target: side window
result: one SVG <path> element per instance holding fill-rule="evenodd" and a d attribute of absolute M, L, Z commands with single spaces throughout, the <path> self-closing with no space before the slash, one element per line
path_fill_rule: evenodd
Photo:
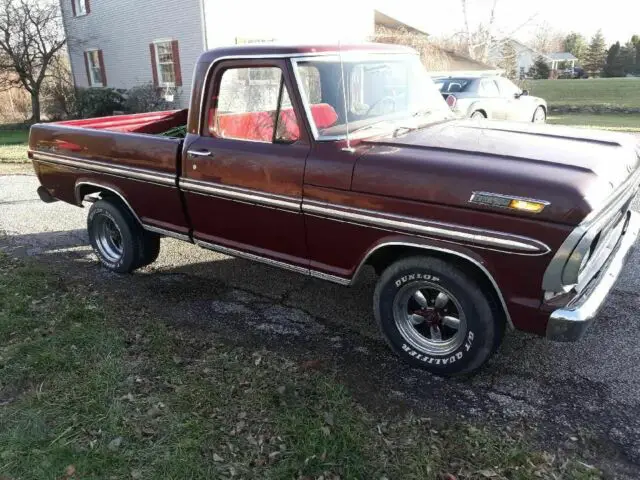
<path fill-rule="evenodd" d="M 483 79 L 481 82 L 480 91 L 481 95 L 487 97 L 497 97 L 501 95 L 496 84 L 493 80 L 489 79 Z"/>
<path fill-rule="evenodd" d="M 213 136 L 224 138 L 273 143 L 291 143 L 299 139 L 299 125 L 292 106 L 290 97 L 280 69 L 276 67 L 243 67 L 224 70 L 220 78 L 217 98 L 213 98 L 209 115 L 210 120 L 209 133 Z"/>
<path fill-rule="evenodd" d="M 501 94 L 503 97 L 507 97 L 512 98 L 520 92 L 520 90 L 514 83 L 509 80 L 505 78 L 499 78 L 498 80 Z"/>

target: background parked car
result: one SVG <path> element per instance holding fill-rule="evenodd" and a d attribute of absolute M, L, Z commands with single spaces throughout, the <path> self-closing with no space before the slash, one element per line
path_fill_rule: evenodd
<path fill-rule="evenodd" d="M 460 77 L 453 76 L 449 77 L 435 77 L 434 80 L 451 109 L 462 116 L 475 119 L 487 118 L 494 120 L 503 120 L 542 123 L 546 122 L 547 106 L 545 100 L 529 95 L 528 90 L 522 90 L 507 78 L 498 76 L 468 76 Z"/>

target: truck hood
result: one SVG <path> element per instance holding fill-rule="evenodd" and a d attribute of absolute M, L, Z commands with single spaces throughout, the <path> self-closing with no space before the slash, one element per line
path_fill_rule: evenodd
<path fill-rule="evenodd" d="M 477 122 L 460 120 L 438 123 L 397 137 L 390 136 L 380 137 L 364 141 L 372 148 L 357 160 L 352 188 L 356 191 L 449 205 L 457 207 L 490 209 L 504 214 L 538 218 L 571 225 L 577 224 L 593 210 L 601 208 L 613 192 L 619 187 L 640 167 L 640 145 L 634 136 L 620 133 L 555 126 L 499 122 Z M 538 215 L 495 207 L 479 207 L 468 202 L 474 192 L 487 192 L 546 201 L 550 204 Z"/>

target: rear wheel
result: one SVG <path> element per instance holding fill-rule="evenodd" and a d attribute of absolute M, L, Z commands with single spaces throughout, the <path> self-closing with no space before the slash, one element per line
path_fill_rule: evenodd
<path fill-rule="evenodd" d="M 140 256 L 138 264 L 138 268 L 146 266 L 152 263 L 156 260 L 159 255 L 160 249 L 160 241 L 161 237 L 157 234 L 152 232 L 147 231 L 143 231 L 143 247 L 140 253 Z"/>
<path fill-rule="evenodd" d="M 382 333 L 393 351 L 408 363 L 428 370 L 437 375 L 452 376 L 473 372 L 483 365 L 497 348 L 504 332 L 504 321 L 492 308 L 491 301 L 473 277 L 458 267 L 436 258 L 424 257 L 410 257 L 394 263 L 388 267 L 380 278 L 374 294 L 374 314 Z"/>
<path fill-rule="evenodd" d="M 546 112 L 544 108 L 545 107 L 540 106 L 538 107 L 537 107 L 534 113 L 532 120 L 533 123 L 545 123 L 546 121 Z"/>
<path fill-rule="evenodd" d="M 477 111 L 473 112 L 470 118 L 477 121 L 482 120 L 487 118 L 485 114 L 481 111 Z"/>
<path fill-rule="evenodd" d="M 141 259 L 145 258 L 144 231 L 128 209 L 119 202 L 105 199 L 101 199 L 93 203 L 89 211 L 87 222 L 88 232 L 91 244 L 99 260 L 106 268 L 119 273 L 128 273 L 139 267 Z"/>

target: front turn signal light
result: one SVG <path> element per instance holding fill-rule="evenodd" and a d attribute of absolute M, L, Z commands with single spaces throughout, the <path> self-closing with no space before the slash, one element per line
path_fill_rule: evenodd
<path fill-rule="evenodd" d="M 529 212 L 534 213 L 540 213 L 545 207 L 544 203 L 532 201 L 524 200 L 512 199 L 509 204 L 509 208 L 521 211 Z"/>

